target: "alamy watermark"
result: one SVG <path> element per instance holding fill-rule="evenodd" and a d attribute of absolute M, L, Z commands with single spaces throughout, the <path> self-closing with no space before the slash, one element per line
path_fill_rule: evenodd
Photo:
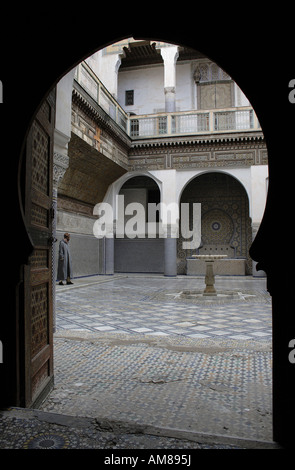
<path fill-rule="evenodd" d="M 0 81 L 0 104 L 3 103 L 3 84 L 1 80 Z"/>
<path fill-rule="evenodd" d="M 289 361 L 291 364 L 295 364 L 295 339 L 291 339 L 293 340 L 290 340 L 288 347 L 291 348 L 293 348 L 289 353 L 288 357 Z"/>
<path fill-rule="evenodd" d="M 289 101 L 291 104 L 295 104 L 295 79 L 293 79 L 289 81 L 289 88 L 293 88 L 292 89 L 289 93 L 288 97 Z"/>
<path fill-rule="evenodd" d="M 176 203 L 164 204 L 166 203 L 148 203 L 146 206 L 138 202 L 132 202 L 125 205 L 124 195 L 118 195 L 116 202 L 116 210 L 114 211 L 111 204 L 104 202 L 98 204 L 94 207 L 93 214 L 99 216 L 98 220 L 94 223 L 93 230 L 95 237 L 100 238 L 113 238 L 115 233 L 117 238 L 128 238 L 132 239 L 137 238 L 178 238 L 181 236 L 183 240 L 182 245 L 183 249 L 195 249 L 199 247 L 201 242 L 201 203 L 181 203 L 180 206 Z"/>
<path fill-rule="evenodd" d="M 0 342 L 0 364 L 3 363 L 3 345 L 1 339 Z"/>

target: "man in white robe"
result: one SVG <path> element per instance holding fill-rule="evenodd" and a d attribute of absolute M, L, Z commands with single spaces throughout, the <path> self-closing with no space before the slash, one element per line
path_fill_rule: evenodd
<path fill-rule="evenodd" d="M 59 285 L 64 285 L 62 281 L 66 280 L 66 284 L 74 284 L 71 280 L 72 276 L 72 267 L 71 256 L 69 248 L 70 234 L 65 232 L 64 239 L 60 241 L 59 247 L 58 264 L 57 280 L 59 281 Z"/>

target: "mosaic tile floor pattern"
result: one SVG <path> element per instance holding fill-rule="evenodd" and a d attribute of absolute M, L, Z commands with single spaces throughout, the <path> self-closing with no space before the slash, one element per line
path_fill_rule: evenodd
<path fill-rule="evenodd" d="M 159 276 L 119 276 L 115 278 L 99 277 L 97 281 L 86 280 L 69 287 L 57 287 L 55 350 L 55 388 L 50 397 L 43 405 L 42 410 L 81 416 L 91 416 L 180 429 L 254 439 L 272 440 L 271 369 L 271 305 L 264 279 L 242 278 L 216 278 L 217 289 L 234 289 L 248 294 L 235 302 L 222 302 L 217 305 L 199 304 L 179 299 L 176 294 L 183 289 L 194 289 L 203 287 L 204 278 L 166 278 Z"/>
<path fill-rule="evenodd" d="M 30 412 L 18 409 L 11 409 L 0 417 L 0 449 L 40 449 L 44 451 L 51 449 L 112 449 L 116 450 L 121 449 L 139 449 L 188 449 L 192 450 L 197 449 L 241 449 L 245 448 L 244 442 L 234 442 L 230 439 L 226 442 L 195 442 L 189 439 L 151 435 L 138 433 L 135 429 L 131 432 L 123 429 L 119 431 L 115 429 L 100 430 L 96 420 L 86 419 L 81 423 L 77 417 L 68 422 L 68 417 L 59 417 L 59 424 L 48 421 L 50 413 L 41 412 L 30 417 Z M 95 456 L 101 459 L 95 461 L 100 466 L 104 461 L 104 455 L 110 456 L 110 454 L 100 453 Z M 22 459 L 28 454 L 22 454 Z"/>
<path fill-rule="evenodd" d="M 205 278 L 191 279 L 184 278 L 168 279 L 161 277 L 156 278 L 136 277 L 123 277 L 108 282 L 90 285 L 76 289 L 57 291 L 57 329 L 83 330 L 105 332 L 154 335 L 180 335 L 193 338 L 210 338 L 218 336 L 236 340 L 261 339 L 271 340 L 271 304 L 270 297 L 265 288 L 265 279 L 229 278 L 216 278 L 216 289 L 223 290 L 233 289 L 242 293 L 247 292 L 242 300 L 220 302 L 216 305 L 212 304 L 196 303 L 179 299 L 176 295 L 183 289 L 202 289 Z"/>
<path fill-rule="evenodd" d="M 271 353 L 267 351 L 248 351 L 244 349 L 236 349 L 217 352 L 182 352 L 141 343 L 128 345 L 67 340 L 59 337 L 56 341 L 56 379 L 55 390 L 43 408 L 44 411 L 51 411 L 80 416 L 100 417 L 149 425 L 217 434 L 222 434 L 254 439 L 271 440 Z"/>

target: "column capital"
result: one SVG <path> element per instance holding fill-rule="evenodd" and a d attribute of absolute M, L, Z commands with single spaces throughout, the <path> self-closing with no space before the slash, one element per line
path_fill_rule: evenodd
<path fill-rule="evenodd" d="M 169 86 L 171 87 L 165 87 L 164 90 L 165 95 L 168 94 L 175 94 L 176 89 L 175 88 L 174 86 Z"/>
<path fill-rule="evenodd" d="M 170 47 L 161 48 L 161 53 L 164 63 L 164 88 L 171 87 L 175 87 L 176 83 L 176 71 L 175 73 L 176 63 L 179 56 L 179 50 L 178 46 L 168 46 Z"/>
<path fill-rule="evenodd" d="M 170 47 L 161 48 L 161 53 L 164 63 L 164 82 L 165 104 L 165 112 L 174 112 L 176 107 L 175 106 L 175 99 L 176 77 L 176 62 L 178 58 L 179 54 L 179 50 L 178 46 L 168 46 Z"/>
<path fill-rule="evenodd" d="M 163 58 L 164 62 L 171 62 L 175 64 L 179 56 L 179 46 L 175 45 L 170 45 L 166 47 L 162 47 L 160 50 L 160 52 Z"/>

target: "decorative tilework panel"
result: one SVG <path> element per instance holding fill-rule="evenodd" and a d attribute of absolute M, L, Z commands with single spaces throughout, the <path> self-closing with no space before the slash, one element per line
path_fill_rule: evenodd
<path fill-rule="evenodd" d="M 192 205 L 195 202 L 201 203 L 202 242 L 198 251 L 201 255 L 203 252 L 207 253 L 205 247 L 216 247 L 216 253 L 220 254 L 220 246 L 233 258 L 246 258 L 246 274 L 250 273 L 252 263 L 248 252 L 252 240 L 251 221 L 249 214 L 247 193 L 239 182 L 229 175 L 218 173 L 207 173 L 196 178 L 186 186 L 180 202 L 188 202 Z M 186 274 L 186 258 L 196 253 L 196 250 L 183 250 L 182 245 L 183 239 L 179 236 L 178 243 L 178 274 Z M 190 212 L 190 229 L 192 229 L 193 223 L 192 217 L 193 211 L 191 207 Z"/>

